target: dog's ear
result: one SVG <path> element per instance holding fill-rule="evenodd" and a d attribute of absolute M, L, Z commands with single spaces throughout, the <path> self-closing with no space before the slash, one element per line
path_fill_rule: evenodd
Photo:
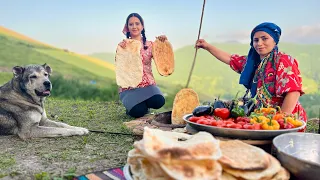
<path fill-rule="evenodd" d="M 24 68 L 20 66 L 15 66 L 15 68 L 14 66 L 12 70 L 15 77 L 16 77 L 22 74 L 23 74 L 23 73 L 25 69 L 26 68 Z"/>
<path fill-rule="evenodd" d="M 50 66 L 45 63 L 43 66 L 46 71 L 50 74 L 52 73 L 52 70 Z"/>

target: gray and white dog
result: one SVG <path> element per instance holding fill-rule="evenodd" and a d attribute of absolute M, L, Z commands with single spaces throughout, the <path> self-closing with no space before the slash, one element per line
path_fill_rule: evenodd
<path fill-rule="evenodd" d="M 50 120 L 47 118 L 44 106 L 45 98 L 50 95 L 52 85 L 49 79 L 52 69 L 46 64 L 42 65 L 30 65 L 23 67 L 17 66 L 12 69 L 14 76 L 9 82 L 0 87 L 0 135 L 17 135 L 22 139 L 49 137 L 69 136 L 76 135 L 85 135 L 89 132 L 86 128 L 71 126 L 67 124 Z"/>

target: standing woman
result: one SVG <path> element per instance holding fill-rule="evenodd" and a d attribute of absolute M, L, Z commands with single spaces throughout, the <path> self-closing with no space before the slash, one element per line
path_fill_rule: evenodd
<path fill-rule="evenodd" d="M 307 116 L 304 109 L 298 100 L 300 96 L 304 94 L 302 87 L 302 79 L 297 60 L 291 56 L 279 51 L 277 46 L 281 35 L 281 29 L 275 23 L 266 22 L 258 25 L 251 31 L 251 41 L 250 45 L 251 47 L 247 56 L 242 56 L 235 54 L 232 55 L 219 49 L 208 43 L 205 40 L 201 39 L 196 42 L 196 47 L 205 49 L 219 60 L 227 64 L 236 72 L 240 74 L 240 79 L 239 83 L 243 85 L 250 90 L 252 98 L 257 94 L 258 107 L 271 105 L 281 107 L 282 112 L 290 114 L 300 113 L 298 115 L 300 120 L 307 121 Z"/>
<path fill-rule="evenodd" d="M 140 41 L 142 45 L 140 51 L 143 67 L 143 75 L 142 80 L 136 88 L 124 88 L 120 87 L 119 90 L 120 99 L 122 103 L 126 109 L 126 113 L 131 116 L 136 118 L 141 117 L 148 113 L 148 108 L 158 109 L 162 107 L 165 103 L 165 99 L 162 93 L 159 88 L 156 84 L 152 71 L 151 59 L 153 58 L 152 51 L 152 41 L 148 41 L 146 37 L 145 32 L 144 22 L 141 16 L 137 13 L 132 13 L 126 18 L 126 23 L 124 27 L 123 32 L 126 36 L 127 39 L 132 39 Z M 157 37 L 160 41 L 164 41 L 167 39 L 165 35 Z M 126 46 L 126 42 L 123 41 L 118 44 L 123 48 L 127 47 Z"/>

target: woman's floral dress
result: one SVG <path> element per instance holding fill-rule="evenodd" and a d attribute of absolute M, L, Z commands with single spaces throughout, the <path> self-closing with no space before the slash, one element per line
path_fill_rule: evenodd
<path fill-rule="evenodd" d="M 276 56 L 272 58 L 265 58 L 260 64 L 256 71 L 254 76 L 253 81 L 257 82 L 257 95 L 258 107 L 270 105 L 277 106 L 281 106 L 283 102 L 285 95 L 290 92 L 297 91 L 302 95 L 304 94 L 302 87 L 302 78 L 300 72 L 298 68 L 298 64 L 297 60 L 290 56 L 281 52 L 276 52 Z M 231 57 L 230 66 L 236 73 L 241 73 L 246 63 L 246 56 L 241 56 L 234 53 Z M 293 114 L 297 114 L 300 120 L 307 122 L 307 116 L 305 111 L 299 101 L 298 101 L 292 113 Z"/>

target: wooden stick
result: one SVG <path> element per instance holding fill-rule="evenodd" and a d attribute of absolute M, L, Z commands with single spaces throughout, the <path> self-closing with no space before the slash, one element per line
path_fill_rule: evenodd
<path fill-rule="evenodd" d="M 188 88 L 191 78 L 191 77 L 195 64 L 196 57 L 198 49 L 197 47 L 196 49 L 193 61 L 189 75 L 186 86 L 184 87 L 187 88 Z M 201 17 L 199 30 L 197 40 L 199 40 L 200 36 L 200 35 L 202 24 L 203 17 L 205 4 L 206 0 L 204 0 L 203 4 Z"/>

